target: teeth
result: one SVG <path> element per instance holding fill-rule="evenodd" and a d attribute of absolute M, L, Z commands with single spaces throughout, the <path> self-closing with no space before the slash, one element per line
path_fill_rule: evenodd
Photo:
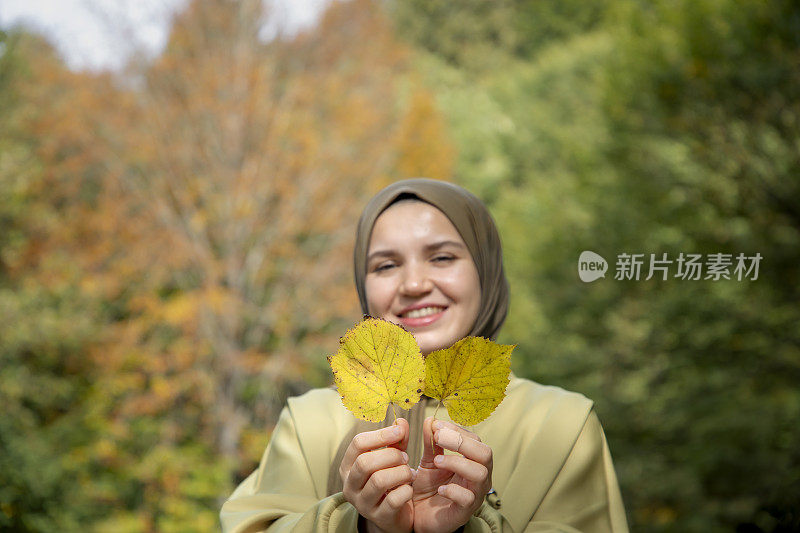
<path fill-rule="evenodd" d="M 427 307 L 419 309 L 413 310 L 403 315 L 404 317 L 409 318 L 419 318 L 431 315 L 439 312 L 445 309 L 442 307 Z"/>

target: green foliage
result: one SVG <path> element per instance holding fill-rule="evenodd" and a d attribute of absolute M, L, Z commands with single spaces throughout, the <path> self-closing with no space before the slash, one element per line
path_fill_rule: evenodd
<path fill-rule="evenodd" d="M 441 0 L 405 0 L 388 2 L 389 10 L 393 15 L 398 33 L 412 41 L 418 46 L 451 64 L 474 72 L 494 69 L 512 57 L 526 59 L 546 45 L 592 30 L 603 22 L 610 4 L 608 0 L 587 3 L 579 0 L 471 0 L 456 2 Z"/>
<path fill-rule="evenodd" d="M 0 289 L 0 367 L 0 402 L 4 406 L 0 422 L 0 527 L 21 531 L 42 531 L 54 529 L 76 530 L 79 523 L 93 513 L 90 500 L 81 488 L 80 472 L 91 459 L 81 457 L 80 450 L 92 440 L 93 434 L 86 420 L 86 400 L 91 372 L 80 352 L 91 330 L 74 294 L 49 294 L 45 291 L 33 289 L 14 292 Z"/>
<path fill-rule="evenodd" d="M 3 35 L 0 59 L 0 106 L 3 126 L 0 130 L 0 366 L 0 405 L 4 406 L 0 420 L 0 529 L 17 531 L 80 530 L 79 525 L 97 512 L 84 483 L 86 472 L 94 461 L 83 452 L 96 436 L 87 418 L 92 369 L 83 351 L 94 333 L 90 302 L 72 287 L 43 287 L 20 271 L 26 250 L 30 249 L 45 217 L 35 193 L 42 184 L 42 165 L 35 155 L 35 140 L 25 134 L 26 106 L 18 83 L 28 75 L 28 58 L 20 47 L 36 40 L 16 32 Z"/>
<path fill-rule="evenodd" d="M 390 2 L 389 7 L 393 14 L 398 32 L 416 43 L 422 48 L 455 65 L 470 68 L 485 68 L 495 60 L 503 57 L 507 50 L 513 50 L 518 46 L 519 37 L 513 25 L 514 1 L 506 0 L 495 2 L 484 0 L 469 0 L 456 3 L 439 0 L 430 1 L 420 0 Z"/>
<path fill-rule="evenodd" d="M 486 45 L 502 57 L 459 59 L 451 51 L 464 35 L 439 22 L 441 12 L 417 6 L 402 16 L 423 19 L 410 27 L 436 27 L 435 44 L 410 31 L 406 34 L 425 51 L 419 64 L 449 118 L 459 153 L 457 176 L 490 203 L 501 230 L 514 297 L 501 341 L 519 343 L 513 363 L 520 374 L 587 394 L 594 399 L 610 440 L 633 531 L 795 531 L 800 499 L 798 441 L 800 355 L 798 263 L 800 259 L 799 189 L 800 11 L 794 2 L 654 2 L 609 2 L 604 8 L 576 6 L 568 30 L 553 17 L 547 2 L 504 6 L 504 16 L 518 27 L 531 27 L 529 45 L 502 46 L 491 39 L 467 44 L 464 55 L 476 54 Z M 614 281 L 615 257 L 622 252 L 653 254 L 761 253 L 763 258 L 758 281 L 702 281 L 663 280 Z M 596 251 L 611 263 L 606 279 L 585 285 L 576 275 L 577 260 L 582 250 Z M 454 10 L 465 20 L 490 24 L 473 5 L 463 4 Z M 481 38 L 481 31 L 470 31 L 470 40 Z"/>

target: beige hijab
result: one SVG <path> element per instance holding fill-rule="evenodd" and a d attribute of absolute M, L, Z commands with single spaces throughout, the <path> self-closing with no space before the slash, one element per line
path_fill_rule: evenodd
<path fill-rule="evenodd" d="M 505 319 L 508 310 L 509 288 L 504 272 L 500 238 L 493 219 L 484 204 L 475 196 L 463 188 L 451 183 L 423 178 L 417 178 L 399 181 L 379 191 L 367 204 L 358 222 L 354 252 L 354 268 L 355 282 L 363 313 L 369 314 L 365 290 L 366 260 L 372 229 L 376 220 L 383 211 L 395 202 L 407 198 L 415 198 L 433 205 L 445 214 L 462 237 L 476 265 L 481 285 L 481 308 L 469 335 L 495 339 Z M 337 454 L 332 460 L 328 483 L 328 496 L 343 490 L 338 468 L 351 439 L 358 433 L 385 427 L 393 423 L 393 416 L 388 412 L 386 419 L 379 424 L 358 420 L 341 444 Z M 422 450 L 420 435 L 427 405 L 432 399 L 424 397 L 409 410 L 400 410 L 398 416 L 406 418 L 409 422 L 412 436 L 408 444 L 409 464 L 418 465 Z"/>

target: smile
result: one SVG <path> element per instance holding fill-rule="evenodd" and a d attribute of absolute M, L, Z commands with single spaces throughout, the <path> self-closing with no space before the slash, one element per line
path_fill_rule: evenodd
<path fill-rule="evenodd" d="M 439 313 L 445 309 L 444 307 L 431 306 L 413 310 L 399 316 L 406 318 L 420 318 Z"/>
<path fill-rule="evenodd" d="M 434 306 L 430 306 L 424 308 L 416 309 L 398 316 L 399 322 L 402 326 L 416 330 L 416 328 L 425 328 L 432 325 L 440 320 L 445 315 L 446 307 Z"/>

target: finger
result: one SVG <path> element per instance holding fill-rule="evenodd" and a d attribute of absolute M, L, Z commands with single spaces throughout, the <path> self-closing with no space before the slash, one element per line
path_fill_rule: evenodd
<path fill-rule="evenodd" d="M 458 455 L 437 455 L 434 461 L 436 467 L 450 471 L 461 476 L 467 480 L 476 484 L 483 485 L 489 478 L 490 472 L 488 468 L 484 465 L 474 461 Z"/>
<path fill-rule="evenodd" d="M 466 437 L 471 438 L 476 441 L 481 442 L 480 438 L 477 434 L 462 427 L 452 422 L 442 420 L 438 420 L 434 422 L 433 428 L 434 432 L 441 429 L 446 428 L 456 431 L 460 433 Z"/>
<path fill-rule="evenodd" d="M 371 506 L 378 505 L 382 497 L 388 492 L 404 484 L 410 484 L 413 480 L 413 476 L 410 468 L 406 465 L 402 465 L 394 467 L 380 470 L 373 473 L 369 478 L 361 491 L 361 497 L 364 502 Z"/>
<path fill-rule="evenodd" d="M 482 464 L 488 467 L 492 461 L 492 451 L 490 447 L 484 443 L 467 436 L 462 433 L 446 427 L 434 432 L 434 441 L 440 446 L 445 449 L 457 452 L 467 458 Z"/>
<path fill-rule="evenodd" d="M 403 484 L 387 492 L 384 498 L 380 503 L 379 508 L 376 514 L 387 514 L 392 517 L 409 501 L 410 501 L 413 495 L 413 490 L 410 484 Z"/>
<path fill-rule="evenodd" d="M 423 453 L 420 462 L 419 467 L 424 468 L 436 468 L 433 461 L 436 456 L 443 453 L 443 449 L 439 446 L 432 442 L 432 438 L 433 432 L 432 425 L 434 421 L 432 417 L 427 417 L 423 423 Z"/>
<path fill-rule="evenodd" d="M 465 508 L 469 508 L 476 502 L 476 496 L 474 492 L 460 485 L 451 483 L 452 484 L 442 485 L 438 487 L 438 493 L 446 498 L 451 500 L 458 505 Z"/>
<path fill-rule="evenodd" d="M 403 437 L 401 441 L 395 444 L 390 445 L 402 451 L 406 451 L 408 446 L 410 434 L 410 428 L 409 424 L 407 420 L 403 418 L 398 418 L 393 424 L 400 426 L 403 430 Z"/>
<path fill-rule="evenodd" d="M 353 490 L 359 490 L 363 488 L 367 481 L 374 472 L 396 466 L 408 464 L 408 454 L 394 448 L 384 448 L 363 453 L 357 457 L 350 470 L 345 481 L 349 488 Z"/>
<path fill-rule="evenodd" d="M 359 455 L 365 452 L 380 448 L 400 442 L 404 437 L 404 425 L 394 425 L 377 430 L 360 433 L 354 436 L 345 453 L 342 463 L 343 467 L 348 470 Z M 405 427 L 407 430 L 407 423 Z"/>

